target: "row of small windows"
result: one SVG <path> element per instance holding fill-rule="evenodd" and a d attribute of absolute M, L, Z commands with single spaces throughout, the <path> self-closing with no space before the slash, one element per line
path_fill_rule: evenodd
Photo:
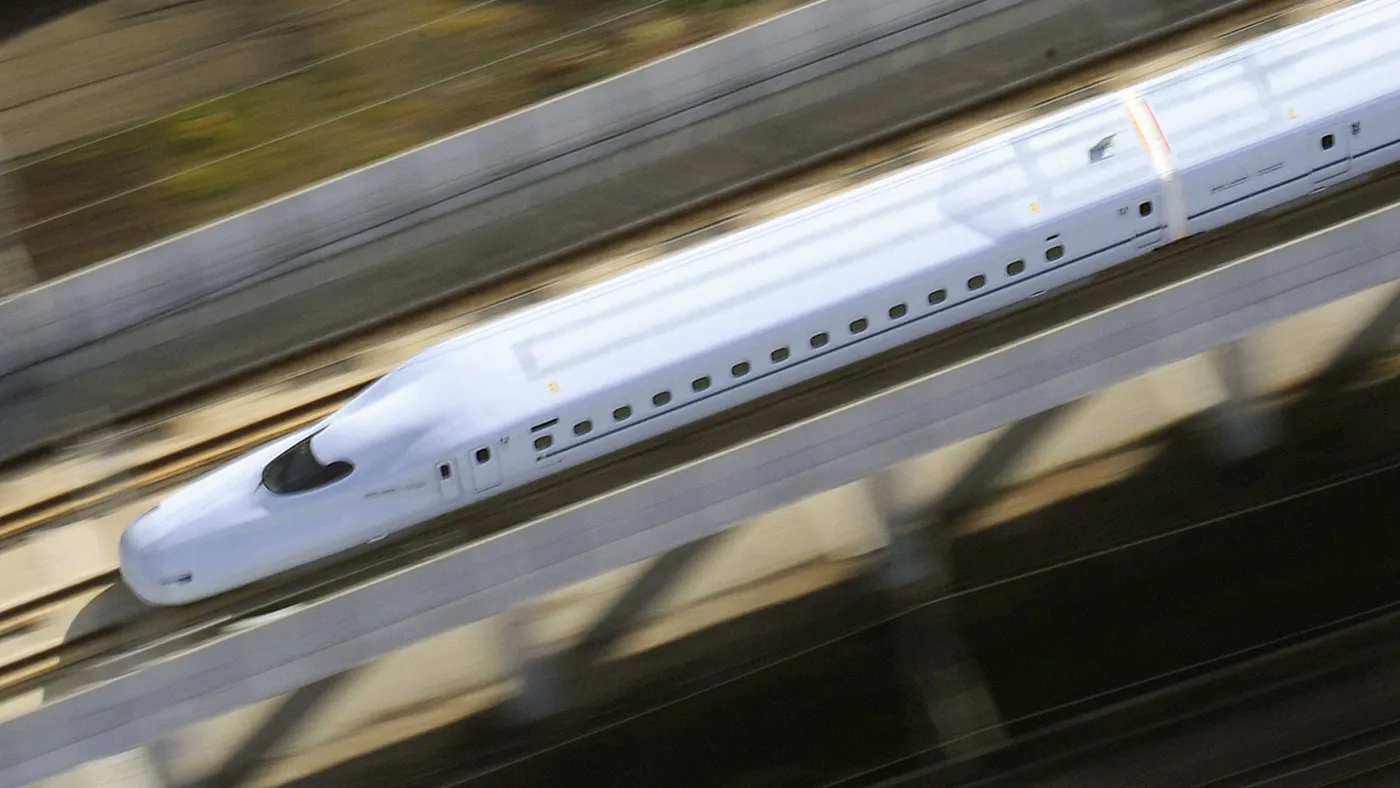
<path fill-rule="evenodd" d="M 697 394 L 711 389 L 712 383 L 710 376 L 701 376 L 691 381 L 691 390 Z M 731 377 L 737 379 L 748 375 L 753 370 L 749 361 L 743 361 L 733 365 L 730 370 Z M 653 406 L 660 408 L 670 404 L 673 398 L 671 390 L 663 390 L 653 395 L 651 399 Z M 774 349 L 768 356 L 773 364 L 781 364 L 791 357 L 790 349 L 785 346 Z M 633 416 L 633 408 L 627 404 L 613 410 L 611 415 L 614 422 L 624 422 Z M 869 321 L 865 318 L 858 318 L 847 324 L 850 335 L 858 335 L 869 329 Z M 1024 260 L 1017 259 L 1005 265 L 1006 275 L 1013 277 L 1022 274 L 1027 269 Z M 809 345 L 814 349 L 823 348 L 831 342 L 828 332 L 820 332 L 809 337 Z M 892 306 L 886 311 L 890 320 L 899 320 L 908 314 L 908 304 L 900 303 Z M 584 420 L 575 424 L 572 430 L 575 436 L 584 437 L 594 430 L 593 420 Z M 935 306 L 944 303 L 949 296 L 944 288 L 929 292 L 927 299 L 928 303 Z M 966 286 L 969 291 L 981 290 L 987 283 L 986 276 L 979 274 L 967 280 Z M 534 449 L 544 451 L 553 446 L 553 436 L 541 435 L 534 440 Z M 1060 259 L 1064 252 L 1063 246 L 1058 244 L 1046 250 L 1046 259 L 1053 262 Z M 537 430 L 552 426 L 558 422 L 554 419 L 532 429 Z"/>

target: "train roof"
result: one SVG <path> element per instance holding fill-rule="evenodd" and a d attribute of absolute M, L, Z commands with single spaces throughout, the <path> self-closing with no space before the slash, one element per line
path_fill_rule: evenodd
<path fill-rule="evenodd" d="M 451 394 L 483 424 L 507 424 L 523 415 L 556 407 L 559 393 L 587 395 L 616 384 L 623 369 L 628 379 L 662 370 L 713 349 L 791 323 L 795 316 L 831 307 L 918 272 L 937 272 L 955 262 L 1010 248 L 1041 233 L 1054 233 L 1056 218 L 1087 208 L 1136 183 L 1155 183 L 1152 159 L 1135 140 L 1140 133 L 1116 96 L 1103 96 L 1054 113 L 954 152 L 735 233 L 671 254 L 643 267 L 476 328 L 416 358 L 453 367 L 457 386 Z M 1318 116 L 1337 103 L 1373 93 L 1377 98 L 1400 88 L 1400 49 L 1392 44 L 1400 24 L 1400 3 L 1368 2 L 1351 7 L 1322 23 L 1273 33 L 1223 55 L 1210 56 L 1139 85 L 1182 168 L 1265 137 L 1296 117 Z"/>
<path fill-rule="evenodd" d="M 1364 2 L 1309 23 L 1268 34 L 1225 53 L 1209 56 L 1144 82 L 1137 88 L 1150 104 L 1180 168 L 1187 168 L 1277 134 L 1280 127 L 1293 122 L 1305 123 L 1400 91 L 1400 2 Z"/>
<path fill-rule="evenodd" d="M 522 408 L 548 410 L 559 392 L 593 393 L 616 381 L 617 370 L 658 371 L 714 348 L 790 322 L 796 314 L 833 306 L 902 278 L 981 254 L 996 254 L 1010 238 L 1038 233 L 1058 217 L 1101 201 L 1117 187 L 1155 181 L 1152 161 L 1135 140 L 1131 117 L 1113 97 L 1104 97 L 1058 112 L 955 152 L 760 224 L 665 257 L 643 267 L 476 328 L 426 353 L 425 357 L 454 357 L 464 370 L 464 404 L 488 420 L 518 418 Z M 1119 141 L 1095 167 L 1089 167 L 1091 148 Z"/>

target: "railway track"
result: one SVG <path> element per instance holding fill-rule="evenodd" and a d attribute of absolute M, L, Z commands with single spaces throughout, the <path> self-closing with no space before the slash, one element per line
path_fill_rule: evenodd
<path fill-rule="evenodd" d="M 1165 773 L 1179 771 L 1151 761 L 1154 743 L 1220 726 L 1241 736 L 1255 726 L 1269 728 L 1281 722 L 1269 708 L 1290 697 L 1308 705 L 1308 694 L 1335 695 L 1337 685 L 1352 685 L 1353 700 L 1388 690 L 1395 677 L 1394 661 L 1400 654 L 1400 599 L 1230 653 L 1141 685 L 1121 687 L 1119 700 L 1039 727 L 1033 718 L 1006 720 L 1007 728 L 1027 728 L 1001 747 L 926 763 L 936 753 L 930 747 L 877 767 L 824 784 L 823 788 L 891 788 L 929 784 L 997 788 L 1041 783 L 1068 785 L 1076 774 L 1087 784 L 1116 784 L 1125 769 L 1123 751 L 1138 751 L 1140 775 L 1160 771 L 1142 784 L 1167 784 Z M 1192 784 L 1217 786 L 1294 785 L 1332 785 L 1400 762 L 1400 715 L 1392 714 L 1384 719 L 1340 725 L 1328 719 L 1284 756 L 1250 764 L 1242 754 L 1202 756 L 1205 763 L 1177 777 Z M 1089 777 L 1101 759 L 1118 761 L 1096 777 Z M 1317 705 L 1336 705 L 1336 698 L 1322 697 Z"/>
<path fill-rule="evenodd" d="M 292 408 L 203 439 L 164 455 L 126 467 L 90 482 L 0 515 L 0 546 L 33 530 L 99 511 L 114 499 L 132 491 L 159 492 L 185 481 L 202 470 L 233 457 L 269 440 L 313 422 L 329 414 L 363 386 L 352 385 Z"/>
<path fill-rule="evenodd" d="M 230 457 L 321 418 L 412 353 L 469 324 L 569 290 L 718 233 L 736 229 L 979 138 L 1204 53 L 1347 4 L 1346 0 L 1273 0 L 1105 62 L 837 160 L 816 170 L 784 179 L 586 255 L 439 306 L 385 329 L 350 339 L 265 370 L 245 382 L 117 426 L 110 443 L 133 442 L 201 409 L 215 409 L 280 388 L 293 390 L 288 402 L 259 411 L 254 407 L 236 424 L 217 422 L 197 434 L 182 434 L 172 450 L 153 452 L 115 470 L 80 470 L 68 486 L 17 500 L 8 510 L 0 508 L 0 547 L 11 546 L 43 530 L 82 520 L 108 516 L 116 502 L 156 495 Z M 196 640 L 231 623 L 302 602 L 444 549 L 528 521 L 529 517 L 674 463 L 677 445 L 691 452 L 722 447 L 755 428 L 755 419 L 741 416 L 728 425 L 709 422 L 601 466 L 591 466 L 548 489 L 528 489 L 487 511 L 474 508 L 419 529 L 385 549 L 326 561 L 288 578 L 251 587 L 178 611 L 133 611 L 80 632 L 67 632 L 61 643 L 19 650 L 0 666 L 0 698 L 31 689 L 61 671 L 120 653 L 136 659 L 153 649 Z M 0 609 L 0 641 L 67 604 L 117 583 L 114 548 L 110 570 Z M 947 348 L 958 331 L 891 359 L 844 374 L 846 379 L 892 383 L 909 374 L 908 356 L 919 358 L 923 368 L 949 358 Z M 26 489 L 25 479 L 42 477 L 46 464 L 9 468 L 10 490 Z M 831 398 L 786 394 L 783 402 L 817 406 Z M 751 413 L 772 414 L 776 409 L 765 399 Z M 825 379 L 804 389 L 811 392 L 828 383 Z M 1206 241 L 1184 246 L 1195 251 Z M 382 346 L 398 340 L 392 352 Z"/>

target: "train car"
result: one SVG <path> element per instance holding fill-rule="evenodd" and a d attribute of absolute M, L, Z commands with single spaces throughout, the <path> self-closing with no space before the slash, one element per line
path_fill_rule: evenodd
<path fill-rule="evenodd" d="M 119 548 L 126 585 L 150 605 L 178 605 L 215 595 L 338 553 L 460 507 L 543 478 L 896 346 L 1091 276 L 1178 240 L 1287 203 L 1400 159 L 1400 0 L 1370 0 L 1188 65 L 1115 94 L 1083 102 L 942 157 L 464 333 L 421 353 L 377 381 L 328 418 L 243 456 L 176 491 L 125 529 Z"/>

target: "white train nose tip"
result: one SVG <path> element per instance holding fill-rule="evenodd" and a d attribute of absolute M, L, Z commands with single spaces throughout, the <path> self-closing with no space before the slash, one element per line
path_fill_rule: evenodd
<path fill-rule="evenodd" d="M 130 590 L 143 600 L 149 602 L 152 591 L 151 579 L 154 575 L 154 563 L 146 553 L 137 546 L 139 536 L 133 534 L 134 524 L 122 532 L 119 542 L 119 569 L 123 580 Z"/>
<path fill-rule="evenodd" d="M 144 516 L 124 529 L 119 541 L 119 569 L 125 583 L 141 600 L 150 604 L 165 604 L 163 588 L 170 585 L 162 574 L 165 570 L 163 563 L 154 551 L 154 541 L 149 524 Z M 188 582 L 192 579 L 186 572 L 183 576 L 183 582 Z"/>

